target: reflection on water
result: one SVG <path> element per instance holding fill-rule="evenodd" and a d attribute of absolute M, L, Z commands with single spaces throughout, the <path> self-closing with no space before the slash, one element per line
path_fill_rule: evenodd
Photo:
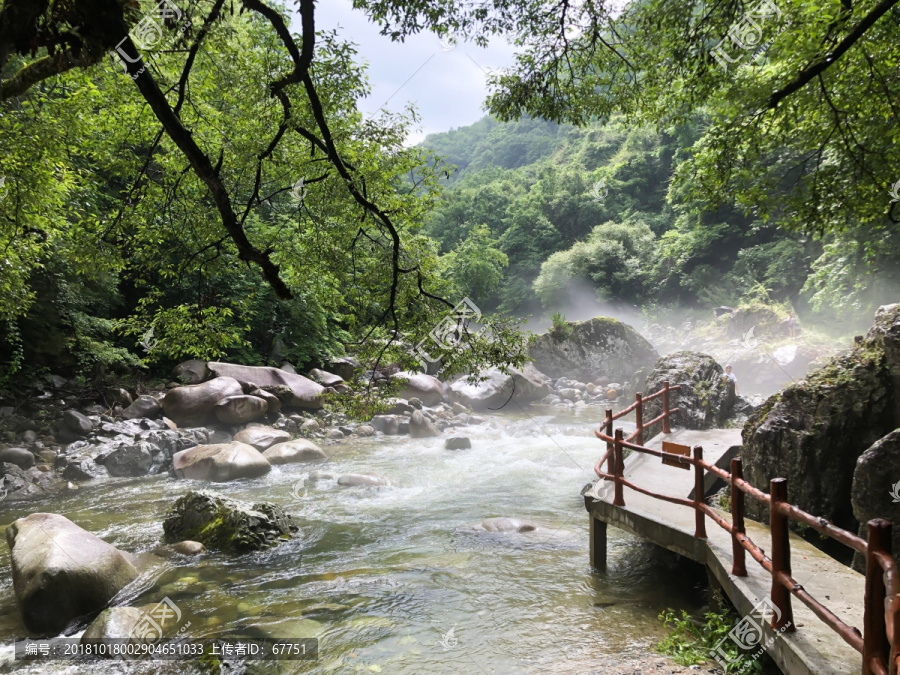
<path fill-rule="evenodd" d="M 3 505 L 2 526 L 34 511 L 56 511 L 119 547 L 132 552 L 149 551 L 161 541 L 163 512 L 187 489 L 206 486 L 238 499 L 279 502 L 299 518 L 300 536 L 269 551 L 237 556 L 214 553 L 199 561 L 169 560 L 122 601 L 143 606 L 168 597 L 181 609 L 190 636 L 319 637 L 319 662 L 275 662 L 256 672 L 541 673 L 583 664 L 599 668 L 607 655 L 636 655 L 648 650 L 663 634 L 656 617 L 663 607 L 696 607 L 702 595 L 694 567 L 611 528 L 607 575 L 592 574 L 588 562 L 587 516 L 579 490 L 589 480 L 602 446 L 591 433 L 601 411 L 558 412 L 536 407 L 527 414 L 493 416 L 488 424 L 464 431 L 472 438 L 472 450 L 444 451 L 442 439 L 378 438 L 328 446 L 328 464 L 278 466 L 265 478 L 215 485 L 157 477 L 139 480 L 112 480 L 45 502 Z M 0 644 L 25 635 L 14 601 L 7 547 L 0 551 Z M 369 472 L 389 477 L 392 487 L 342 488 L 332 481 L 302 482 L 308 471 L 317 469 L 338 472 Z M 534 521 L 542 529 L 524 534 L 488 533 L 473 528 L 481 519 L 508 515 Z M 64 661 L 49 667 L 11 662 L 5 655 L 0 671 L 23 673 L 65 669 Z M 127 667 L 133 672 L 186 672 L 185 664 L 145 663 Z M 96 672 L 123 672 L 123 665 L 90 666 Z"/>

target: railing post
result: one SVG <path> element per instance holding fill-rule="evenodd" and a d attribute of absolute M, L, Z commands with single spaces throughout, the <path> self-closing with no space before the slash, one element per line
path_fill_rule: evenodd
<path fill-rule="evenodd" d="M 623 438 L 623 432 L 621 428 L 615 430 L 614 454 L 615 460 L 614 483 L 614 499 L 613 504 L 617 506 L 625 506 L 623 491 L 623 486 L 621 482 L 624 471 L 623 450 L 622 446 Z"/>
<path fill-rule="evenodd" d="M 773 615 L 772 624 L 772 629 L 780 629 L 786 627 L 786 632 L 791 632 L 795 629 L 792 612 L 790 592 L 780 579 L 782 573 L 791 575 L 789 530 L 788 526 L 789 520 L 787 516 L 781 512 L 780 506 L 787 503 L 787 480 L 783 478 L 775 478 L 770 481 L 770 526 L 772 537 L 772 576 L 771 599 L 774 606 L 778 609 L 778 613 Z"/>
<path fill-rule="evenodd" d="M 643 410 L 642 393 L 637 391 L 636 396 L 636 401 L 635 416 L 637 429 L 636 444 L 643 446 Z"/>
<path fill-rule="evenodd" d="M 742 460 L 738 458 L 733 458 L 730 465 L 731 471 L 731 504 L 732 526 L 733 565 L 731 574 L 735 576 L 747 576 L 745 561 L 745 549 L 738 540 L 736 534 L 745 534 L 744 515 L 744 493 L 736 485 L 736 479 L 743 479 L 742 470 Z"/>
<path fill-rule="evenodd" d="M 705 490 L 704 481 L 704 469 L 700 463 L 703 458 L 703 451 L 701 446 L 694 446 L 693 451 L 693 456 L 696 461 L 695 468 L 694 508 L 695 510 L 695 538 L 707 539 L 707 535 L 705 525 L 705 515 L 699 506 L 704 503 Z"/>
<path fill-rule="evenodd" d="M 872 667 L 873 659 L 885 664 L 890 673 L 889 656 L 891 652 L 891 646 L 886 633 L 885 601 L 886 593 L 883 570 L 875 554 L 879 552 L 891 556 L 891 523 L 881 519 L 872 519 L 867 524 L 866 580 L 865 591 L 863 643 L 863 675 L 869 675 L 876 672 Z"/>
<path fill-rule="evenodd" d="M 611 475 L 615 473 L 615 459 L 614 454 L 612 451 L 613 447 L 612 443 L 607 442 L 607 450 L 609 453 L 607 461 L 607 473 L 611 474 Z M 613 435 L 613 413 L 611 408 L 606 408 L 605 435 L 612 437 Z"/>
<path fill-rule="evenodd" d="M 664 380 L 663 385 L 662 403 L 663 407 L 663 433 L 667 434 L 671 433 L 669 417 L 669 382 Z"/>

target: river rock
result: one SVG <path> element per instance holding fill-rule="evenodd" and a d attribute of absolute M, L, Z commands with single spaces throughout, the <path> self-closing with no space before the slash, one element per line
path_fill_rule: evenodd
<path fill-rule="evenodd" d="M 247 366 L 215 362 L 209 362 L 208 366 L 213 375 L 230 377 L 242 382 L 252 383 L 263 389 L 271 391 L 270 387 L 283 386 L 288 387 L 291 393 L 291 399 L 284 405 L 308 409 L 320 409 L 323 404 L 321 397 L 324 392 L 323 386 L 301 375 L 289 373 L 279 368 Z"/>
<path fill-rule="evenodd" d="M 390 486 L 389 480 L 385 477 L 373 474 L 344 474 L 338 478 L 337 483 L 342 486 Z"/>
<path fill-rule="evenodd" d="M 374 436 L 375 430 L 373 426 L 367 425 L 361 425 L 356 429 L 357 434 L 361 437 L 369 437 Z"/>
<path fill-rule="evenodd" d="M 267 415 L 272 416 L 280 412 L 282 405 L 282 400 L 275 394 L 259 388 L 253 388 L 248 393 L 252 396 L 263 399 L 267 404 Z"/>
<path fill-rule="evenodd" d="M 180 427 L 202 426 L 208 419 L 219 401 L 230 396 L 238 396 L 242 394 L 241 384 L 236 379 L 229 377 L 216 377 L 203 383 L 175 388 L 167 392 L 163 400 L 163 408 L 165 415 L 174 421 Z"/>
<path fill-rule="evenodd" d="M 15 447 L 0 449 L 0 463 L 6 462 L 15 465 L 24 470 L 30 469 L 35 463 L 35 457 L 30 451 L 24 448 Z"/>
<path fill-rule="evenodd" d="M 449 385 L 449 393 L 452 400 L 463 405 L 477 410 L 498 409 L 511 401 L 522 404 L 540 400 L 552 392 L 549 379 L 529 363 L 521 369 L 509 368 L 509 374 L 505 374 L 497 368 L 491 368 L 479 374 L 485 381 L 470 384 L 465 375 Z"/>
<path fill-rule="evenodd" d="M 91 617 L 106 607 L 109 600 L 138 576 L 133 556 L 121 551 L 60 515 L 47 513 L 35 513 L 13 522 L 6 530 L 6 537 L 11 553 L 12 575 L 16 598 L 23 622 L 30 633 L 42 636 L 59 635 L 69 624 Z"/>
<path fill-rule="evenodd" d="M 425 405 L 432 406 L 440 403 L 443 399 L 443 392 L 441 383 L 437 378 L 423 373 L 415 373 L 407 371 L 401 371 L 390 377 L 393 380 L 406 380 L 398 396 L 404 399 L 409 399 L 413 397 L 419 398 Z"/>
<path fill-rule="evenodd" d="M 265 400 L 250 395 L 237 395 L 223 398 L 215 405 L 214 412 L 216 417 L 221 423 L 238 425 L 253 421 L 266 415 L 268 406 Z"/>
<path fill-rule="evenodd" d="M 105 469 L 97 464 L 91 457 L 78 457 L 70 460 L 66 457 L 66 461 L 62 476 L 65 480 L 81 482 L 103 477 L 108 475 Z M 62 459 L 58 457 L 57 460 Z"/>
<path fill-rule="evenodd" d="M 470 449 L 472 447 L 470 438 L 457 436 L 446 439 L 445 444 L 445 449 L 450 450 Z"/>
<path fill-rule="evenodd" d="M 398 416 L 394 415 L 377 415 L 372 418 L 370 424 L 375 430 L 387 435 L 396 435 L 400 433 L 400 420 Z"/>
<path fill-rule="evenodd" d="M 341 357 L 330 360 L 332 361 L 328 364 L 328 371 L 341 377 L 344 381 L 348 381 L 352 380 L 357 370 L 359 370 L 359 364 L 355 359 L 348 357 Z"/>
<path fill-rule="evenodd" d="M 152 553 L 157 556 L 164 558 L 172 558 L 177 555 L 188 556 L 196 556 L 208 553 L 207 548 L 201 543 L 196 541 L 186 540 L 171 544 L 167 544 L 161 545 L 153 549 Z"/>
<path fill-rule="evenodd" d="M 515 532 L 520 533 L 533 532 L 540 529 L 536 524 L 515 518 L 500 517 L 496 518 L 490 518 L 481 522 L 480 525 L 484 530 L 491 532 Z"/>
<path fill-rule="evenodd" d="M 104 609 L 84 632 L 81 638 L 82 644 L 88 641 L 103 642 L 132 638 L 132 632 L 137 624 L 144 618 L 144 611 L 136 607 L 121 606 Z"/>
<path fill-rule="evenodd" d="M 648 376 L 642 392 L 648 396 L 662 389 L 664 380 L 672 386 L 681 385 L 680 390 L 670 392 L 670 408 L 681 408 L 671 419 L 672 425 L 690 429 L 707 429 L 721 427 L 728 418 L 732 416 L 735 402 L 734 383 L 723 377 L 723 368 L 709 355 L 688 351 L 680 351 L 661 358 Z M 662 397 L 658 397 L 644 404 L 643 420 L 654 419 L 662 413 Z M 646 440 L 651 437 L 645 432 Z"/>
<path fill-rule="evenodd" d="M 161 415 L 162 411 L 162 407 L 156 398 L 147 395 L 140 396 L 122 412 L 122 418 L 129 419 L 148 418 L 153 419 Z"/>
<path fill-rule="evenodd" d="M 318 383 L 326 387 L 339 385 L 344 383 L 344 379 L 337 375 L 320 369 L 314 368 L 309 371 L 309 378 Z"/>
<path fill-rule="evenodd" d="M 147 475 L 153 464 L 153 453 L 156 449 L 152 444 L 142 442 L 138 442 L 131 445 L 120 446 L 107 455 L 103 456 L 102 463 L 111 476 L 120 477 L 134 477 Z"/>
<path fill-rule="evenodd" d="M 394 398 L 392 399 L 388 399 L 385 403 L 390 406 L 385 409 L 384 414 L 391 415 L 400 415 L 404 413 L 412 413 L 416 408 L 403 399 Z"/>
<path fill-rule="evenodd" d="M 659 355 L 650 343 L 629 325 L 608 317 L 597 317 L 587 321 L 569 322 L 572 329 L 570 337 L 559 338 L 549 333 L 539 335 L 528 351 L 537 369 L 553 378 L 564 377 L 577 377 L 581 380 L 592 380 L 600 374 L 626 381 L 634 372 L 643 367 L 651 367 L 658 360 Z"/>
<path fill-rule="evenodd" d="M 190 479 L 223 482 L 244 478 L 254 478 L 267 474 L 271 469 L 271 465 L 265 457 L 252 446 L 237 441 L 228 444 L 210 445 L 203 445 L 173 454 L 173 467 L 176 477 Z"/>
<path fill-rule="evenodd" d="M 416 410 L 412 415 L 409 422 L 409 432 L 411 437 L 416 438 L 423 438 L 439 436 L 442 432 L 435 424 L 425 417 L 422 411 Z"/>
<path fill-rule="evenodd" d="M 897 416 L 898 397 L 894 385 L 894 377 L 900 373 L 900 364 L 888 357 L 900 347 L 900 308 L 900 304 L 879 308 L 875 323 L 864 339 L 848 352 L 835 357 L 800 381 L 768 399 L 749 419 L 743 430 L 744 477 L 755 487 L 768 491 L 770 478 L 783 477 L 788 479 L 788 498 L 791 503 L 816 516 L 827 518 L 842 528 L 856 531 L 859 524 L 855 516 L 851 498 L 853 479 L 860 456 L 899 426 Z M 746 500 L 747 515 L 754 518 L 768 518 L 768 512 L 753 500 Z M 900 463 L 880 466 L 885 479 L 900 478 Z M 890 442 L 872 452 L 891 458 Z M 861 471 L 872 473 L 867 461 Z"/>
<path fill-rule="evenodd" d="M 312 433 L 317 432 L 321 430 L 321 425 L 318 420 L 310 419 L 303 422 L 300 426 L 301 432 Z"/>
<path fill-rule="evenodd" d="M 298 439 L 276 444 L 264 451 L 263 455 L 273 465 L 316 462 L 327 460 L 327 456 L 322 449 L 312 442 L 306 439 Z"/>
<path fill-rule="evenodd" d="M 252 446 L 261 452 L 274 445 L 285 442 L 290 440 L 290 434 L 285 431 L 279 430 L 266 426 L 249 426 L 235 435 L 233 440 L 238 442 L 245 443 Z"/>
<path fill-rule="evenodd" d="M 174 379 L 185 385 L 194 385 L 202 383 L 209 377 L 210 373 L 207 362 L 202 360 L 193 359 L 184 362 L 178 365 L 173 368 L 172 375 Z"/>
<path fill-rule="evenodd" d="M 291 517 L 279 506 L 269 503 L 251 504 L 225 497 L 211 491 L 192 491 L 177 500 L 167 513 L 163 522 L 164 542 L 170 543 L 188 540 L 199 542 L 210 548 L 232 552 L 260 550 L 271 547 L 281 540 L 288 539 L 299 529 Z"/>
<path fill-rule="evenodd" d="M 133 401 L 131 394 L 126 389 L 119 387 L 108 387 L 104 393 L 104 397 L 107 404 L 111 406 L 117 404 L 125 408 L 131 405 Z"/>
<path fill-rule="evenodd" d="M 75 410 L 67 410 L 63 412 L 63 422 L 68 430 L 78 436 L 85 436 L 93 430 L 93 422 L 86 416 Z"/>

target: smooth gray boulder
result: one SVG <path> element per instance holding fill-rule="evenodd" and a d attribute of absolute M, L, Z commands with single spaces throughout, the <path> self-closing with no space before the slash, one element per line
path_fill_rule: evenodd
<path fill-rule="evenodd" d="M 183 384 L 190 385 L 199 384 L 208 379 L 210 372 L 206 361 L 196 359 L 192 359 L 184 362 L 174 367 L 172 373 L 173 378 Z"/>
<path fill-rule="evenodd" d="M 379 431 L 386 435 L 396 435 L 400 433 L 400 418 L 396 415 L 375 415 L 370 422 L 370 426 L 376 431 Z"/>
<path fill-rule="evenodd" d="M 218 421 L 226 424 L 239 425 L 259 419 L 266 415 L 269 406 L 264 399 L 247 395 L 237 395 L 223 398 L 215 406 L 214 413 Z"/>
<path fill-rule="evenodd" d="M 495 368 L 491 368 L 478 374 L 486 380 L 469 384 L 467 376 L 463 376 L 449 385 L 449 393 L 451 400 L 465 408 L 471 408 L 477 410 L 500 409 L 510 402 L 522 404 L 539 400 L 553 392 L 549 379 L 529 363 L 521 369 L 510 368 L 508 375 Z"/>
<path fill-rule="evenodd" d="M 274 415 L 282 410 L 282 400 L 274 393 L 258 388 L 253 388 L 247 393 L 250 395 L 264 400 L 267 404 L 267 415 Z"/>
<path fill-rule="evenodd" d="M 103 609 L 114 596 L 138 576 L 133 556 L 119 550 L 61 515 L 48 513 L 35 513 L 13 522 L 6 530 L 6 538 L 10 549 L 13 581 L 17 603 L 23 622 L 30 633 L 39 636 L 58 636 L 67 626 L 94 616 Z"/>
<path fill-rule="evenodd" d="M 440 403 L 443 399 L 443 392 L 441 382 L 435 377 L 421 373 L 402 371 L 391 376 L 391 380 L 406 380 L 397 396 L 403 399 L 418 398 L 426 405 L 431 406 Z"/>
<path fill-rule="evenodd" d="M 208 366 L 211 372 L 217 376 L 231 377 L 241 382 L 251 383 L 263 389 L 280 386 L 288 387 L 292 396 L 290 400 L 286 405 L 307 409 L 320 409 L 323 404 L 321 397 L 325 391 L 323 386 L 301 375 L 289 373 L 278 368 L 247 366 L 217 362 L 209 362 Z"/>
<path fill-rule="evenodd" d="M 233 442 L 227 444 L 199 446 L 175 453 L 172 458 L 174 474 L 179 478 L 225 482 L 238 479 L 259 477 L 268 473 L 271 469 L 270 462 L 254 447 L 243 443 Z"/>
<path fill-rule="evenodd" d="M 342 486 L 348 487 L 361 486 L 390 486 L 390 481 L 385 477 L 373 474 L 344 474 L 338 477 L 337 483 Z"/>
<path fill-rule="evenodd" d="M 327 456 L 322 449 L 307 439 L 297 439 L 274 445 L 264 451 L 263 456 L 273 465 L 316 462 L 327 460 Z"/>
<path fill-rule="evenodd" d="M 0 449 L 0 463 L 8 463 L 13 464 L 24 470 L 30 469 L 35 463 L 35 457 L 30 451 L 24 448 L 16 447 Z"/>
<path fill-rule="evenodd" d="M 216 377 L 200 384 L 180 387 L 168 391 L 163 400 L 162 406 L 166 416 L 173 421 L 180 427 L 203 426 L 209 419 L 218 402 L 226 397 L 242 395 L 243 391 L 240 384 L 236 379 L 229 377 Z"/>
<path fill-rule="evenodd" d="M 266 426 L 250 426 L 241 431 L 234 436 L 233 440 L 239 442 L 251 445 L 259 451 L 262 452 L 274 445 L 285 442 L 290 440 L 290 434 L 285 431 Z"/>
<path fill-rule="evenodd" d="M 148 395 L 141 395 L 123 411 L 122 416 L 126 420 L 142 418 L 147 418 L 154 419 L 162 414 L 162 407 L 157 399 Z"/>
<path fill-rule="evenodd" d="M 191 491 L 176 501 L 166 514 L 163 524 L 165 544 L 188 540 L 200 543 L 209 548 L 232 552 L 239 552 L 261 550 L 275 545 L 280 541 L 289 539 L 299 529 L 291 517 L 279 506 L 269 503 L 250 503 L 229 498 L 210 491 Z"/>
<path fill-rule="evenodd" d="M 650 368 L 659 359 L 659 355 L 650 343 L 629 325 L 608 317 L 597 317 L 586 321 L 568 322 L 572 329 L 570 336 L 561 338 L 548 332 L 539 336 L 529 349 L 529 353 L 537 369 L 553 378 L 564 377 L 576 377 L 583 381 L 591 381 L 602 375 L 621 381 L 628 381 L 640 368 Z"/>
<path fill-rule="evenodd" d="M 339 385 L 344 383 L 344 379 L 338 375 L 326 371 L 321 369 L 314 368 L 309 371 L 309 378 L 316 382 L 326 387 Z"/>
<path fill-rule="evenodd" d="M 515 518 L 501 517 L 485 519 L 479 524 L 483 529 L 490 532 L 515 532 L 519 533 L 534 532 L 541 529 L 539 526 L 531 522 Z"/>
<path fill-rule="evenodd" d="M 63 412 L 63 422 L 68 430 L 78 436 L 85 436 L 93 430 L 93 422 L 85 415 L 75 410 L 67 410 Z"/>
<path fill-rule="evenodd" d="M 137 442 L 132 445 L 122 445 L 103 457 L 102 464 L 111 476 L 118 477 L 135 477 L 147 475 L 153 464 L 153 453 L 157 448 L 149 443 Z M 96 461 L 100 461 L 99 457 Z"/>
<path fill-rule="evenodd" d="M 81 638 L 82 643 L 89 641 L 95 642 L 100 641 L 128 639 L 132 637 L 132 632 L 137 624 L 143 619 L 145 613 L 142 608 L 122 606 L 104 609 L 84 632 Z"/>
<path fill-rule="evenodd" d="M 435 424 L 425 417 L 422 411 L 416 410 L 412 415 L 409 422 L 409 432 L 411 437 L 416 438 L 423 438 L 440 436 L 442 432 Z"/>

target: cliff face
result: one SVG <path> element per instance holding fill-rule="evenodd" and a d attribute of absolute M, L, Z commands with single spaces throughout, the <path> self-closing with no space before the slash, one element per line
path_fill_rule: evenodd
<path fill-rule="evenodd" d="M 814 515 L 824 517 L 847 529 L 855 530 L 859 524 L 850 499 L 858 459 L 871 445 L 897 428 L 900 373 L 900 303 L 879 308 L 875 323 L 864 339 L 846 353 L 835 357 L 807 377 L 768 399 L 750 418 L 744 428 L 742 455 L 746 480 L 768 492 L 770 478 L 783 477 L 788 479 L 788 500 Z M 750 517 L 762 520 L 769 518 L 766 510 L 753 500 L 747 500 L 747 510 Z M 900 468 L 884 466 L 884 471 L 900 480 Z"/>

